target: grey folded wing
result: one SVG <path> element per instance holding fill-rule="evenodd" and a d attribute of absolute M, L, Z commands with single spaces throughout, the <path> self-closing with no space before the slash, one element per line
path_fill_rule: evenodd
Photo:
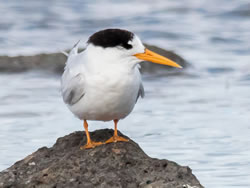
<path fill-rule="evenodd" d="M 141 82 L 140 85 L 137 97 L 136 101 L 136 103 L 139 97 L 143 98 L 145 96 L 143 84 Z"/>
<path fill-rule="evenodd" d="M 66 104 L 72 105 L 78 102 L 85 94 L 85 83 L 84 75 L 79 73 L 66 82 L 63 82 L 62 85 L 62 93 L 63 99 Z"/>

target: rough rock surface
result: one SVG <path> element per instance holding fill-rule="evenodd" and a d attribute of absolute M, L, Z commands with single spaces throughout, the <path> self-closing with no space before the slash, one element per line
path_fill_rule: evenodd
<path fill-rule="evenodd" d="M 61 53 L 53 53 L 49 54 L 41 54 L 30 56 L 17 56 L 13 57 L 5 56 L 0 56 L 0 72 L 21 72 L 31 70 L 43 70 L 61 73 L 63 71 L 66 60 L 66 56 Z M 187 67 L 188 63 L 182 58 L 173 52 L 169 51 L 163 49 L 158 47 L 145 44 L 146 47 L 160 54 L 173 60 L 179 64 L 184 67 Z M 162 69 L 163 65 L 160 65 L 146 62 L 141 64 L 142 68 L 142 72 L 152 72 L 157 70 Z M 163 70 L 167 70 L 171 69 L 171 67 L 165 66 Z"/>
<path fill-rule="evenodd" d="M 198 188 L 202 187 L 199 182 L 193 174 L 190 168 L 181 166 L 172 161 L 155 159 L 147 156 L 137 144 L 131 140 L 128 142 L 121 142 L 103 145 L 93 149 L 83 150 L 78 149 L 86 142 L 85 133 L 78 131 L 58 139 L 54 146 L 50 148 L 42 147 L 32 154 L 22 160 L 17 162 L 12 166 L 4 171 L 0 172 L 0 187 L 6 188 L 15 187 L 20 188 L 25 187 L 30 188 L 36 187 L 43 188 L 48 187 L 55 188 L 68 187 L 72 188 L 79 187 L 99 187 L 106 188 L 119 187 L 130 188 L 138 187 L 151 188 L 155 187 L 174 188 L 182 188 L 189 187 Z M 112 136 L 113 130 L 107 129 L 91 132 L 92 139 L 96 141 L 104 141 Z"/>

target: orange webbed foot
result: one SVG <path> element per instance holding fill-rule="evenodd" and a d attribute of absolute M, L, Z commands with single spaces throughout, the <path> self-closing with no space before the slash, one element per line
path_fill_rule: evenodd
<path fill-rule="evenodd" d="M 111 138 L 106 141 L 105 140 L 105 144 L 110 143 L 123 142 L 127 142 L 130 140 L 120 136 L 112 136 Z"/>
<path fill-rule="evenodd" d="M 99 146 L 105 143 L 99 142 L 94 142 L 92 141 L 88 143 L 83 146 L 80 147 L 81 150 L 87 149 L 91 149 L 97 147 L 95 146 Z"/>

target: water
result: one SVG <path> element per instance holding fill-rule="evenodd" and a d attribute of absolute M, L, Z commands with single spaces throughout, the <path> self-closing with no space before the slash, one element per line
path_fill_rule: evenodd
<path fill-rule="evenodd" d="M 145 100 L 139 100 L 132 114 L 119 124 L 119 129 L 138 143 L 151 157 L 166 158 L 191 167 L 194 173 L 205 187 L 221 188 L 240 187 L 249 187 L 250 181 L 250 99 L 249 95 L 250 91 L 250 2 L 245 0 L 197 1 L 171 1 L 159 0 L 152 5 L 152 1 L 83 1 L 40 1 L 6 1 L 0 0 L 0 54 L 14 55 L 56 51 L 70 47 L 79 39 L 86 41 L 90 34 L 102 28 L 113 27 L 126 28 L 135 32 L 147 43 L 153 44 L 175 51 L 189 61 L 193 66 L 184 75 L 170 77 L 155 75 L 144 75 L 143 79 L 146 92 Z M 21 159 L 42 146 L 51 146 L 58 137 L 77 130 L 83 130 L 80 121 L 73 117 L 63 103 L 59 91 L 59 80 L 60 76 L 42 72 L 28 72 L 16 74 L 0 74 L 0 170 L 7 168 L 17 160 Z M 90 122 L 90 129 L 113 128 L 112 123 Z"/>

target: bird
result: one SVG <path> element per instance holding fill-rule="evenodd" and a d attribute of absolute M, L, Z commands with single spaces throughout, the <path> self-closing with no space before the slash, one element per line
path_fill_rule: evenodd
<path fill-rule="evenodd" d="M 145 47 L 139 37 L 134 33 L 128 30 L 112 28 L 113 29 L 103 29 L 91 35 L 88 40 L 84 51 L 78 53 L 79 41 L 74 46 L 67 55 L 67 59 L 61 79 L 61 91 L 63 100 L 71 112 L 78 118 L 82 120 L 88 142 L 79 149 L 89 149 L 104 144 L 116 142 L 128 142 L 129 140 L 118 135 L 117 127 L 118 121 L 125 118 L 131 113 L 139 97 L 144 98 L 144 89 L 141 76 L 139 69 L 140 67 L 139 63 L 147 61 L 179 68 L 183 68 L 179 64 L 150 50 Z M 105 142 L 94 142 L 91 138 L 88 129 L 88 121 L 114 121 L 114 135 Z"/>

